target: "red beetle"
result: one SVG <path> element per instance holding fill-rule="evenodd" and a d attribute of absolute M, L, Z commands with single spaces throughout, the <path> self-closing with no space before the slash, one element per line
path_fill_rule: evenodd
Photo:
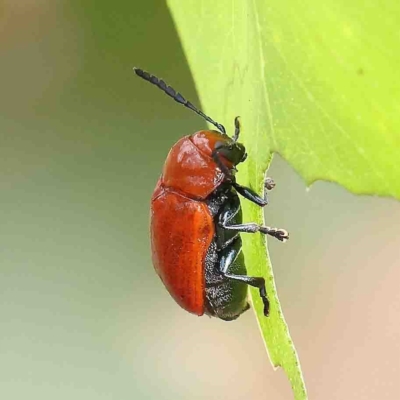
<path fill-rule="evenodd" d="M 196 108 L 162 80 L 140 69 L 134 68 L 135 74 L 155 85 L 175 100 L 200 115 L 215 126 L 220 131 L 204 130 L 182 138 L 171 148 L 164 165 L 163 172 L 154 191 L 151 202 L 151 234 L 152 256 L 154 267 L 170 294 L 181 307 L 190 312 L 199 316 L 205 314 L 227 320 L 233 320 L 249 308 L 247 297 L 247 285 L 258 288 L 264 304 L 264 315 L 268 315 L 269 307 L 264 278 L 247 276 L 242 247 L 240 232 L 268 234 L 282 241 L 288 240 L 288 233 L 283 229 L 272 228 L 254 223 L 242 223 L 242 213 L 238 194 L 262 207 L 267 204 L 267 199 L 261 197 L 251 189 L 238 184 L 235 179 L 236 165 L 245 160 L 247 156 L 244 145 L 237 142 L 240 131 L 239 119 L 235 117 L 235 132 L 232 138 L 227 135 L 224 127 Z M 274 182 L 267 177 L 266 188 L 271 190 L 274 186 Z"/>

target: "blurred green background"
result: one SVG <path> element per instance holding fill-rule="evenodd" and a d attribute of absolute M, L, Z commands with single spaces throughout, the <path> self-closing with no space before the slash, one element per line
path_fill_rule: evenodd
<path fill-rule="evenodd" d="M 204 121 L 133 75 L 132 66 L 139 66 L 160 75 L 198 105 L 198 98 L 171 18 L 163 1 L 25 1 L 1 0 L 0 5 L 0 275 L 0 397 L 10 399 L 232 399 L 291 399 L 291 389 L 282 371 L 273 371 L 269 363 L 251 311 L 233 323 L 192 316 L 177 307 L 164 289 L 151 264 L 148 234 L 149 199 L 169 148 L 179 137 L 205 127 Z M 284 161 L 275 156 L 270 173 L 278 183 L 266 212 L 268 224 L 288 228 L 292 238 L 286 245 L 269 241 L 281 302 L 302 363 L 310 399 L 399 399 L 400 347 L 399 242 L 400 204 L 390 199 L 353 196 L 335 184 L 317 183 L 308 191 L 299 177 Z M 219 121 L 230 126 L 232 121 Z"/>

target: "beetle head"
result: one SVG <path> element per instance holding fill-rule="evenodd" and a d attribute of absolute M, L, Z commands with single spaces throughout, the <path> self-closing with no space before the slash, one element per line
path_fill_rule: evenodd
<path fill-rule="evenodd" d="M 233 140 L 228 137 L 228 140 L 216 142 L 214 152 L 218 154 L 224 163 L 224 160 L 228 161 L 228 163 L 234 166 L 242 162 L 247 158 L 247 154 L 244 145 Z"/>
<path fill-rule="evenodd" d="M 245 160 L 247 156 L 244 145 L 235 141 L 235 140 L 226 135 L 216 131 L 200 131 L 191 136 L 191 140 L 201 152 L 213 158 L 218 157 L 218 158 L 225 168 L 232 169 L 236 165 Z"/>

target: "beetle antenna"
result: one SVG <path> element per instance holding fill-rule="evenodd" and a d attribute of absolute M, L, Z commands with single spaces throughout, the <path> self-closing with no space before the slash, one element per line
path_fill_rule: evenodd
<path fill-rule="evenodd" d="M 241 129 L 240 118 L 241 117 L 237 116 L 234 121 L 235 128 L 235 132 L 232 138 L 233 141 L 237 142 L 239 137 L 240 131 Z"/>
<path fill-rule="evenodd" d="M 149 73 L 138 68 L 134 67 L 134 71 L 138 76 L 147 81 L 153 84 L 159 88 L 172 98 L 177 102 L 192 110 L 193 111 L 215 126 L 220 131 L 224 134 L 226 134 L 225 127 L 212 119 L 206 115 L 200 110 L 196 108 L 193 104 L 186 100 L 180 93 L 176 91 L 171 87 L 167 85 L 164 81 Z"/>

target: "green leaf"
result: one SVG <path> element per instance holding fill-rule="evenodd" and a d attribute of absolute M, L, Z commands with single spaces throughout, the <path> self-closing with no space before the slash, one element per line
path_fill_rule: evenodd
<path fill-rule="evenodd" d="M 250 154 L 248 160 L 241 168 L 238 178 L 242 184 L 247 184 L 261 192 L 264 174 L 273 153 L 277 152 L 293 166 L 309 185 L 318 179 L 337 182 L 354 193 L 379 195 L 400 198 L 400 166 L 399 159 L 400 137 L 400 81 L 398 71 L 400 63 L 398 17 L 400 13 L 400 2 L 393 0 L 375 2 L 360 0 L 292 1 L 272 0 L 223 0 L 217 1 L 201 0 L 169 0 L 168 4 L 177 27 L 205 111 L 220 123 L 233 125 L 233 119 L 237 114 L 242 117 L 243 134 L 241 138 Z M 257 293 L 252 293 L 257 315 L 272 363 L 283 367 L 291 382 L 296 399 L 306 399 L 306 393 L 297 357 L 277 299 L 270 262 L 265 256 L 266 248 L 263 237 L 257 240 L 243 234 L 245 255 L 250 275 L 266 275 L 271 303 L 271 317 L 264 318 Z M 262 211 L 243 201 L 244 217 L 246 221 L 263 222 Z"/>

